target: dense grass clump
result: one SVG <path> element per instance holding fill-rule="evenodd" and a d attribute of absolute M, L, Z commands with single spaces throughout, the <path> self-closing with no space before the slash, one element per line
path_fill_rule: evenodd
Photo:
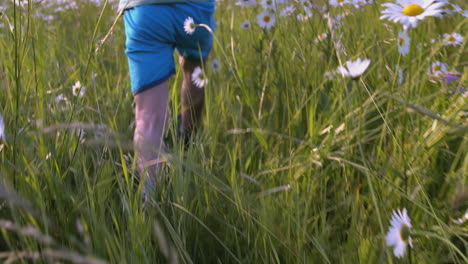
<path fill-rule="evenodd" d="M 206 108 L 202 129 L 197 132 L 187 150 L 175 139 L 175 120 L 165 136 L 171 148 L 157 190 L 156 205 L 142 209 L 140 181 L 136 174 L 132 147 L 133 123 L 133 98 L 129 86 L 123 23 L 117 16 L 114 3 L 106 1 L 76 1 L 75 5 L 54 4 L 67 1 L 20 1 L 27 4 L 14 6 L 11 1 L 0 1 L 0 112 L 4 119 L 5 137 L 0 142 L 0 262 L 149 263 L 467 263 L 468 257 L 466 213 L 468 209 L 468 176 L 467 18 L 455 12 L 439 18 L 428 17 L 409 30 L 410 43 L 408 55 L 402 56 L 397 47 L 401 25 L 380 19 L 383 0 L 357 7 L 350 4 L 335 8 L 326 1 L 314 1 L 316 9 L 305 10 L 300 1 L 290 1 L 296 8 L 292 16 L 281 16 L 282 4 L 275 15 L 276 23 L 269 29 L 261 29 L 255 19 L 262 10 L 260 5 L 247 8 L 237 5 L 235 0 L 217 2 L 217 25 L 213 52 L 204 69 L 210 81 L 206 87 Z M 397 258 L 386 242 L 392 211 L 406 207 L 412 226 L 410 231 L 413 247 L 407 247 L 403 258 Z M 338 67 L 358 58 L 371 60 L 370 65 L 362 75 L 352 79 L 336 73 Z M 171 117 L 178 115 L 181 76 L 179 72 L 171 81 Z M 444 34 L 460 33 L 465 39 L 457 45 L 445 45 Z M 436 60 L 448 65 L 439 74 L 434 67 Z M 83 96 L 74 96 L 72 86 L 83 87 Z M 220 62 L 219 72 L 210 67 L 212 58 Z M 250 28 L 242 29 L 241 23 L 251 20 Z M 450 0 L 464 9 L 467 2 Z M 448 83 L 448 73 L 456 79 Z M 296 19 L 299 13 L 308 19 Z"/>

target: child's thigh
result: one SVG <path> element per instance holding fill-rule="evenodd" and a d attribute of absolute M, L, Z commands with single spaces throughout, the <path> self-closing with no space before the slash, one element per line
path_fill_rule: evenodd
<path fill-rule="evenodd" d="M 134 95 L 163 82 L 170 78 L 175 72 L 175 65 L 173 57 L 173 53 L 175 44 L 175 32 L 172 25 L 172 18 L 167 6 L 163 5 L 143 5 L 127 10 L 124 15 L 126 38 L 126 54 L 128 58 L 132 91 Z"/>

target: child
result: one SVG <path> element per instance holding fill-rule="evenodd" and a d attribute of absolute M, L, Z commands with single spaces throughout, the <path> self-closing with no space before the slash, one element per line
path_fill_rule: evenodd
<path fill-rule="evenodd" d="M 181 102 L 182 106 L 181 121 L 178 133 L 182 135 L 188 135 L 195 128 L 200 118 L 204 105 L 204 89 L 196 86 L 193 82 L 191 77 L 195 67 L 201 67 L 202 61 L 205 61 L 212 47 L 213 37 L 205 27 L 197 27 L 194 33 L 189 34 L 184 31 L 184 21 L 190 16 L 196 24 L 205 24 L 214 29 L 214 15 L 215 5 L 214 0 L 121 0 L 119 8 L 123 13 L 126 35 L 126 53 L 128 60 L 132 91 L 136 102 L 135 111 L 136 126 L 134 134 L 134 142 L 137 154 L 137 169 L 141 176 L 146 175 L 143 190 L 144 197 L 151 193 L 155 186 L 156 175 L 159 167 L 158 158 L 160 153 L 164 151 L 163 133 L 167 123 L 168 80 L 175 72 L 175 66 L 173 55 L 175 48 L 179 54 L 179 60 L 182 70 L 183 80 L 181 90 Z"/>

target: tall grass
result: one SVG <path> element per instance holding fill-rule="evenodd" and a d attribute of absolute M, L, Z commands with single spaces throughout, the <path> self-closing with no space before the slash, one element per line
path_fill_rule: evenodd
<path fill-rule="evenodd" d="M 428 18 L 411 31 L 411 48 L 409 56 L 401 57 L 396 48 L 397 25 L 379 19 L 382 1 L 350 13 L 343 20 L 343 26 L 332 30 L 318 12 L 306 22 L 281 17 L 271 30 L 261 30 L 254 22 L 260 8 L 245 9 L 234 5 L 234 0 L 217 4 L 217 30 L 212 57 L 222 62 L 220 72 L 207 71 L 210 81 L 206 89 L 206 109 L 203 125 L 187 150 L 174 139 L 174 121 L 168 132 L 167 141 L 174 143 L 157 191 L 156 204 L 148 209 L 142 209 L 140 184 L 136 175 L 131 141 L 133 130 L 133 104 L 124 52 L 124 32 L 122 21 L 118 21 L 109 38 L 101 44 L 117 16 L 107 1 L 98 9 L 90 3 L 80 1 L 76 10 L 53 12 L 56 17 L 50 23 L 35 16 L 40 7 L 32 2 L 24 8 L 10 6 L 0 18 L 5 27 L 0 29 L 0 110 L 5 119 L 6 139 L 0 146 L 0 262 L 63 261 L 74 263 L 356 263 L 467 263 L 467 226 L 454 224 L 452 220 L 461 217 L 467 208 L 468 143 L 467 132 L 467 96 L 452 92 L 455 88 L 428 74 L 431 61 L 442 60 L 461 73 L 460 86 L 467 87 L 467 19 L 456 15 L 440 19 Z M 413 226 L 413 247 L 402 260 L 397 260 L 384 241 L 393 209 L 407 207 Z M 337 76 L 329 80 L 323 74 L 356 57 L 372 59 L 371 66 L 360 79 L 352 80 Z M 466 36 L 463 45 L 456 47 L 443 47 L 440 41 L 431 45 L 431 39 L 453 31 Z M 179 89 L 181 78 L 179 73 L 171 81 L 171 117 L 179 112 Z M 82 98 L 74 97 L 71 88 L 77 80 L 84 84 L 86 92 Z M 403 84 L 398 84 L 397 63 L 405 72 Z M 239 25 L 246 19 L 253 21 L 251 29 L 243 30 Z M 315 41 L 318 34 L 327 32 L 330 37 L 322 41 Z M 60 93 L 69 99 L 57 103 L 56 98 Z M 343 9 L 332 9 L 334 15 Z"/>

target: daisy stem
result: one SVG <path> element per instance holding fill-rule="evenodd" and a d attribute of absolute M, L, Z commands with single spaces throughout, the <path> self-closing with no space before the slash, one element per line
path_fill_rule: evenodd
<path fill-rule="evenodd" d="M 410 247 L 408 247 L 408 258 L 409 264 L 412 264 L 412 248 Z"/>

